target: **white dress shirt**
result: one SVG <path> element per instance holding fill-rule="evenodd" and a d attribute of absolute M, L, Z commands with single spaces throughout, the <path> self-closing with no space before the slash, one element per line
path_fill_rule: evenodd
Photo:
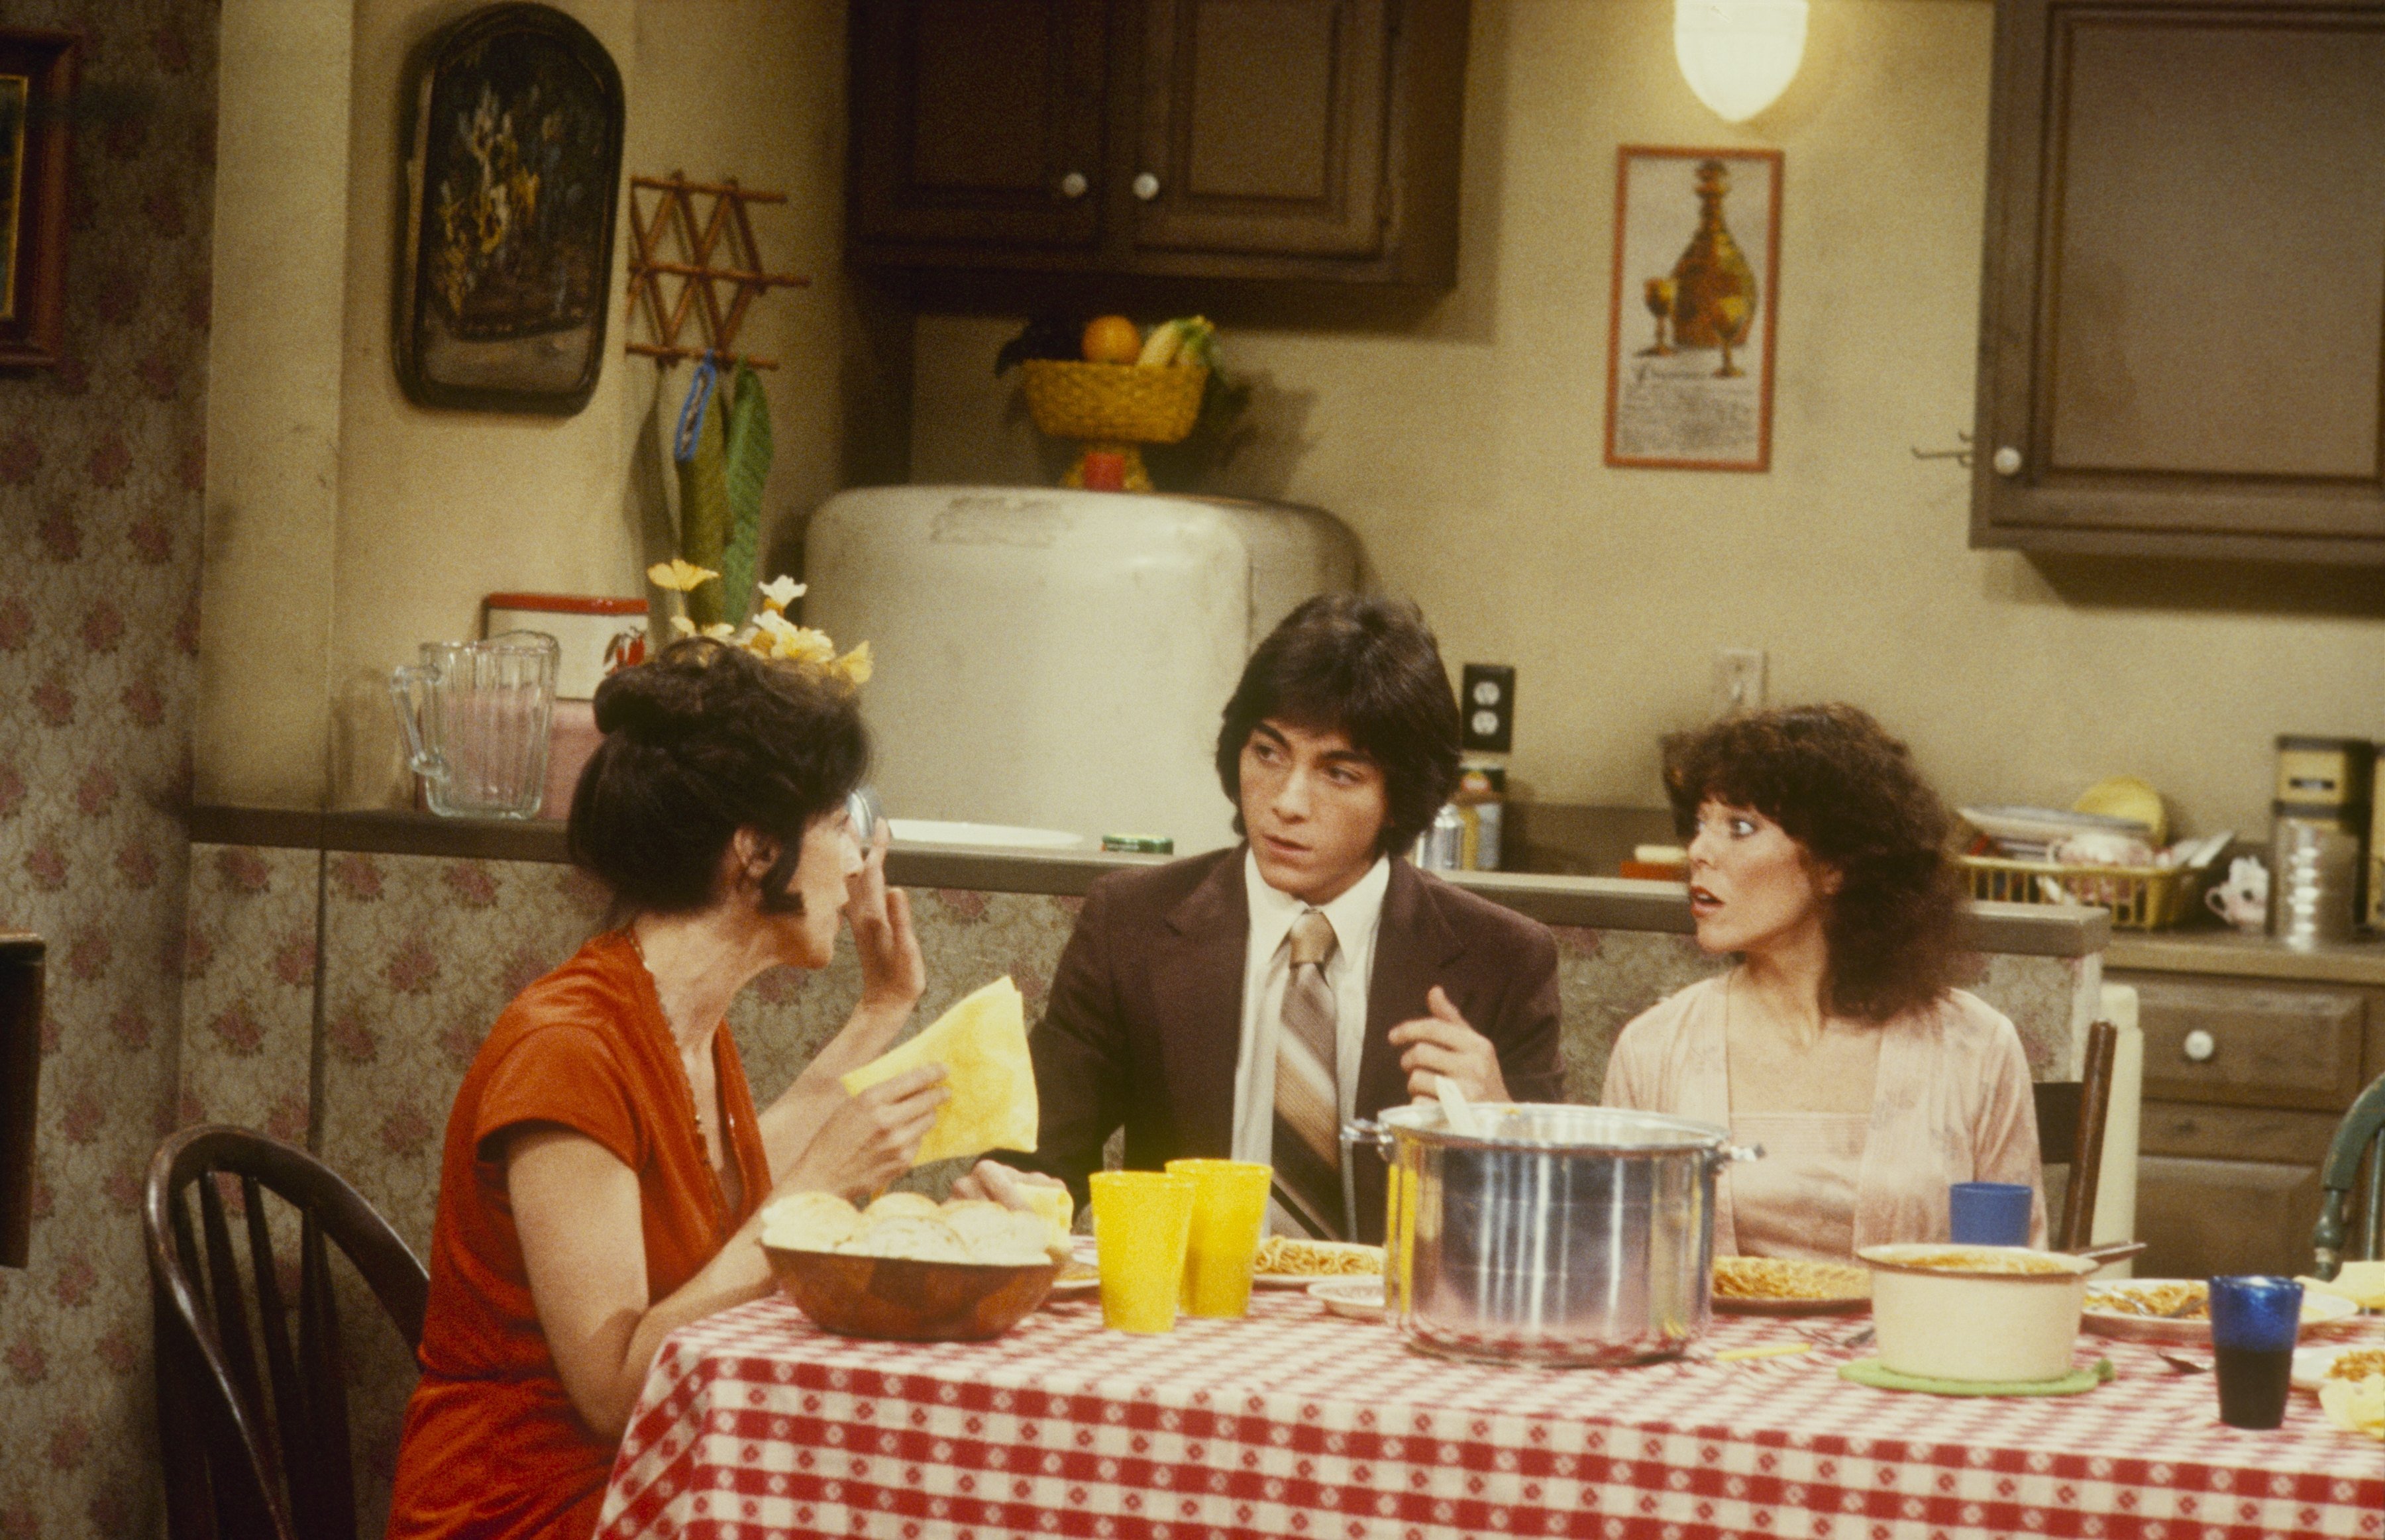
<path fill-rule="evenodd" d="M 1254 854 L 1246 851 L 1244 864 L 1249 928 L 1235 1093 L 1232 1149 L 1236 1160 L 1272 1164 L 1276 1043 L 1290 966 L 1289 934 L 1293 924 L 1311 905 L 1266 884 Z M 1345 1123 L 1352 1117 L 1366 1032 L 1374 950 L 1389 876 L 1389 860 L 1380 856 L 1354 886 L 1320 908 L 1333 926 L 1337 945 L 1323 968 L 1336 1002 L 1336 1076 L 1340 1116 Z M 1270 1202 L 1270 1229 L 1276 1233 L 1306 1234 Z M 1345 1205 L 1349 1200 L 1350 1174 L 1343 1166 Z"/>

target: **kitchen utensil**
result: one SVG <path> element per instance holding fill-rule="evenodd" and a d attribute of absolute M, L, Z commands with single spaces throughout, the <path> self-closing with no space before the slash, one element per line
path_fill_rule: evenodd
<path fill-rule="evenodd" d="M 2300 1328 L 2303 1286 L 2290 1278 L 2261 1275 L 2214 1276 L 2209 1283 L 2212 1341 L 2221 1422 L 2244 1429 L 2274 1429 L 2281 1424 L 2291 1385 L 2292 1357 Z"/>
<path fill-rule="evenodd" d="M 392 670 L 390 688 L 413 770 L 422 777 L 430 810 L 445 816 L 530 818 L 538 813 L 543 798 L 559 649 L 554 638 L 542 633 L 516 630 L 474 642 L 422 642 L 419 664 Z"/>
<path fill-rule="evenodd" d="M 1105 1326 L 1144 1335 L 1174 1331 L 1196 1188 L 1189 1177 L 1153 1172 L 1105 1171 L 1093 1173 L 1090 1179 Z"/>
<path fill-rule="evenodd" d="M 1166 1173 L 1189 1178 L 1193 1184 L 1193 1205 L 1180 1286 L 1182 1312 L 1197 1317 L 1239 1318 L 1247 1313 L 1256 1251 L 1266 1217 L 1272 1170 L 1267 1164 L 1213 1159 L 1181 1159 L 1167 1161 Z"/>
<path fill-rule="evenodd" d="M 1951 1183 L 1948 1192 L 1951 1239 L 1955 1243 L 1994 1246 L 2026 1246 L 2029 1240 L 2035 1198 L 2035 1191 L 2027 1185 L 1987 1182 Z"/>
<path fill-rule="evenodd" d="M 2066 1248 L 2065 1253 L 2095 1263 L 2100 1267 L 2129 1259 L 2140 1254 L 2146 1248 L 2146 1243 L 2136 1239 L 2087 1247 Z"/>
<path fill-rule="evenodd" d="M 778 1287 L 821 1328 L 843 1335 L 901 1341 L 979 1341 L 999 1335 L 1043 1303 L 1058 1272 L 1057 1264 L 1009 1265 L 930 1261 L 763 1247 Z"/>
<path fill-rule="evenodd" d="M 2155 1348 L 2155 1355 L 2176 1372 L 2188 1373 L 2211 1372 L 2212 1364 L 2208 1362 L 2191 1359 L 2165 1348 Z"/>
<path fill-rule="evenodd" d="M 2058 1379 L 2072 1372 L 2072 1350 L 2079 1330 L 2086 1277 L 2098 1264 L 2082 1258 L 2017 1248 L 1911 1243 L 1863 1248 L 1857 1257 L 1874 1267 L 1873 1314 L 1882 1365 L 1897 1374 L 1950 1381 L 2029 1382 Z"/>
<path fill-rule="evenodd" d="M 1401 1238 L 1386 1287 L 1391 1318 L 1411 1345 L 1457 1359 L 1554 1364 L 1616 1364 L 1679 1355 L 1709 1326 L 1714 1183 L 1721 1166 L 1762 1152 L 1733 1148 L 1727 1129 L 1682 1119 L 1622 1110 L 1545 1104 L 1477 1104 L 1478 1135 L 1459 1135 L 1437 1102 L 1402 1106 L 1343 1127 L 1345 1160 L 1366 1142 L 1392 1165 L 1396 1199 L 1388 1232 Z"/>
<path fill-rule="evenodd" d="M 1446 1115 L 1447 1125 L 1452 1132 L 1466 1136 L 1477 1136 L 1480 1131 L 1471 1105 L 1461 1087 L 1449 1076 L 1435 1074 L 1437 1097 Z"/>

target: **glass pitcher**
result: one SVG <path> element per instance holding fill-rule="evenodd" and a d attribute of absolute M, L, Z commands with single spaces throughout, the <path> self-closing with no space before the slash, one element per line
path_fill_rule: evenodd
<path fill-rule="evenodd" d="M 557 640 L 543 633 L 516 630 L 478 641 L 421 643 L 419 664 L 393 669 L 389 685 L 413 770 L 422 776 L 431 811 L 443 816 L 531 818 L 539 812 L 543 796 L 559 652 Z"/>

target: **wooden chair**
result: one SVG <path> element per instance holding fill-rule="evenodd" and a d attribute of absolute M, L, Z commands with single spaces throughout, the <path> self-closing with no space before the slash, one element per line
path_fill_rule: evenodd
<path fill-rule="evenodd" d="M 2321 1211 L 2314 1234 L 2315 1274 L 2323 1280 L 2335 1278 L 2346 1256 L 2347 1223 L 2365 1175 L 2366 1200 L 2360 1246 L 2350 1252 L 2352 1259 L 2376 1260 L 2385 1256 L 2385 1074 L 2366 1087 L 2341 1122 L 2320 1173 Z"/>
<path fill-rule="evenodd" d="M 208 1124 L 179 1132 L 158 1148 L 147 1176 L 144 1211 L 155 1308 L 159 1429 L 171 1540 L 353 1540 L 357 1532 L 346 1387 L 326 1237 L 348 1257 L 408 1346 L 418 1345 L 429 1290 L 426 1270 L 386 1222 L 343 1180 L 302 1149 L 248 1130 Z M 300 1255 L 294 1314 L 274 1261 L 264 1195 L 268 1190 L 300 1212 Z M 245 1269 L 235 1254 L 224 1178 L 236 1179 L 247 1250 Z M 187 1194 L 196 1186 L 200 1219 L 194 1235 Z"/>
<path fill-rule="evenodd" d="M 2079 1082 L 2047 1082 L 2035 1085 L 2035 1108 L 2042 1164 L 2068 1166 L 2069 1174 L 2060 1214 L 2050 1216 L 2048 1244 L 2054 1250 L 2091 1245 L 2117 1041 L 2117 1030 L 2109 1021 L 2096 1021 L 2089 1030 Z"/>
<path fill-rule="evenodd" d="M 0 1266 L 21 1268 L 27 1266 L 35 1168 L 35 1137 L 44 989 L 44 943 L 38 936 L 0 932 Z"/>

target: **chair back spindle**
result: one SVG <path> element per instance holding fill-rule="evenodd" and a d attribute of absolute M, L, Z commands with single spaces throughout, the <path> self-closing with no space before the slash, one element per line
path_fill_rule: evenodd
<path fill-rule="evenodd" d="M 2364 1089 L 2341 1119 L 2320 1173 L 2321 1206 L 2313 1238 L 2316 1275 L 2322 1279 L 2334 1279 L 2345 1260 L 2385 1258 L 2385 1075 L 2381 1075 Z M 2366 1204 L 2355 1204 L 2365 1186 Z M 2359 1222 L 2356 1238 L 2350 1226 L 2355 1219 Z"/>
<path fill-rule="evenodd" d="M 421 1264 L 356 1191 L 303 1150 L 244 1130 L 205 1126 L 169 1137 L 152 1162 L 144 1209 L 156 1311 L 159 1429 L 166 1466 L 169 1535 L 183 1540 L 355 1540 L 357 1526 L 344 1360 L 331 1258 L 333 1244 L 349 1259 L 408 1347 L 418 1344 L 428 1281 Z M 268 1197 L 287 1203 L 299 1218 L 297 1269 L 285 1276 L 276 1252 Z M 235 1197 L 242 1221 L 239 1248 L 227 1209 Z"/>

